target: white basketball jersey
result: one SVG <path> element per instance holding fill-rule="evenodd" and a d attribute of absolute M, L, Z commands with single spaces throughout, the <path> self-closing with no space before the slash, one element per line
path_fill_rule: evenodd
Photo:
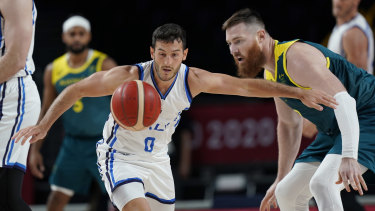
<path fill-rule="evenodd" d="M 30 46 L 26 60 L 26 64 L 25 67 L 15 74 L 13 77 L 20 77 L 33 74 L 35 70 L 35 66 L 32 57 L 34 45 L 35 26 L 37 15 L 37 11 L 35 5 L 33 0 L 32 16 L 32 20 L 29 21 L 32 22 L 33 26 L 32 38 Z M 4 35 L 5 34 L 4 30 L 5 23 L 6 25 L 6 21 L 1 15 L 0 17 L 0 56 L 2 56 L 5 54 L 6 50 Z"/>
<path fill-rule="evenodd" d="M 114 120 L 111 114 L 105 125 L 103 133 L 103 140 L 102 144 L 107 144 L 109 148 L 113 148 L 117 152 L 126 155 L 136 155 L 142 157 L 147 157 L 152 156 L 154 160 L 156 158 L 167 158 L 168 144 L 171 140 L 171 137 L 180 120 L 180 115 L 183 110 L 187 110 L 189 108 L 192 99 L 187 81 L 189 69 L 185 64 L 181 64 L 180 68 L 172 84 L 164 95 L 160 92 L 154 79 L 153 71 L 153 61 L 148 61 L 148 62 L 137 64 L 139 71 L 139 79 L 150 84 L 156 89 L 160 96 L 161 100 L 161 112 L 156 122 L 148 128 L 141 131 L 131 131 L 121 128 Z"/>
<path fill-rule="evenodd" d="M 339 26 L 335 26 L 331 35 L 328 42 L 328 49 L 329 49 L 336 53 L 342 55 L 340 56 L 346 57 L 343 47 L 342 42 L 342 37 L 347 30 L 353 28 L 353 27 L 357 27 L 362 30 L 365 34 L 367 38 L 368 42 L 368 58 L 367 71 L 371 74 L 373 74 L 374 51 L 374 40 L 373 33 L 370 26 L 369 25 L 366 20 L 362 15 L 358 13 L 357 16 L 350 21 L 346 23 Z"/>

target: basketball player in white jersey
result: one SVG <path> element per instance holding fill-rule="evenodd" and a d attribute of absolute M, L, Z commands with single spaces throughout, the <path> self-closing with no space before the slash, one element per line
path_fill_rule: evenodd
<path fill-rule="evenodd" d="M 35 84 L 31 76 L 35 69 L 32 57 L 34 40 L 35 24 L 37 13 L 33 0 L 0 0 L 0 79 L 0 180 L 0 210 L 15 211 L 25 211 L 30 209 L 21 197 L 21 190 L 23 178 L 26 168 L 26 161 L 30 144 L 23 145 L 15 143 L 11 137 L 22 128 L 33 125 L 37 122 L 40 110 L 40 98 Z"/>
<path fill-rule="evenodd" d="M 21 131 L 13 137 L 18 141 L 23 137 L 22 142 L 32 136 L 30 142 L 34 142 L 44 137 L 54 121 L 78 99 L 84 96 L 96 97 L 112 94 L 116 88 L 125 81 L 142 80 L 152 85 L 160 95 L 162 112 L 155 123 L 150 127 L 141 131 L 129 131 L 119 126 L 110 115 L 103 132 L 103 139 L 97 143 L 98 166 L 108 193 L 114 205 L 122 211 L 152 210 L 163 211 L 173 211 L 175 202 L 174 185 L 167 148 L 173 133 L 180 119 L 181 112 L 189 108 L 193 98 L 202 92 L 211 93 L 259 97 L 280 96 L 290 96 L 294 98 L 300 98 L 309 106 L 321 110 L 319 102 L 335 108 L 333 98 L 321 92 L 292 88 L 275 83 L 270 83 L 261 79 L 241 79 L 222 74 L 212 73 L 198 68 L 188 67 L 182 63 L 186 58 L 188 51 L 186 47 L 186 32 L 177 24 L 166 24 L 157 28 L 153 33 L 150 51 L 152 60 L 131 66 L 122 66 L 116 67 L 107 72 L 98 72 L 89 77 L 66 88 L 53 103 L 44 117 L 37 126 L 30 127 Z"/>

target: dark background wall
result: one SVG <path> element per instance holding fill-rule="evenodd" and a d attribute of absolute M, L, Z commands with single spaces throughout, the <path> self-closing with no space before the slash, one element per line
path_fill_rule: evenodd
<path fill-rule="evenodd" d="M 46 65 L 66 50 L 61 42 L 61 27 L 64 20 L 71 14 L 81 14 L 91 20 L 93 36 L 91 47 L 101 50 L 113 57 L 120 64 L 130 64 L 150 59 L 149 52 L 152 31 L 159 25 L 169 22 L 178 23 L 187 30 L 189 53 L 186 63 L 191 66 L 205 68 L 211 71 L 234 74 L 234 66 L 225 41 L 225 34 L 221 29 L 221 24 L 236 10 L 246 7 L 253 8 L 261 13 L 266 24 L 267 29 L 274 38 L 281 40 L 287 40 L 298 38 L 316 42 L 320 42 L 329 32 L 335 23 L 331 13 L 331 0 L 267 0 L 257 1 L 225 0 L 219 1 L 209 0 L 205 1 L 197 0 L 173 1 L 169 0 L 159 1 L 142 0 L 132 1 L 120 1 L 108 0 L 104 1 L 72 0 L 36 0 L 38 15 L 34 57 L 39 73 L 41 73 Z M 362 0 L 360 9 L 367 10 L 373 4 L 374 0 Z"/>

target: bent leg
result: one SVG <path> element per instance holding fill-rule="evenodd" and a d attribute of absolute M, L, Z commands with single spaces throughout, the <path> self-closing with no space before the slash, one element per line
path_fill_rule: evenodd
<path fill-rule="evenodd" d="M 319 165 L 319 162 L 304 163 L 303 162 L 299 163 L 296 163 L 292 169 L 279 183 L 276 188 L 275 193 L 280 210 L 285 211 L 308 211 L 308 206 L 309 200 L 313 197 L 309 189 L 309 183 L 312 176 L 313 176 Z"/>
<path fill-rule="evenodd" d="M 338 180 L 338 173 L 341 162 L 342 155 L 337 154 L 327 154 L 327 155 L 318 169 L 312 178 L 310 184 L 310 188 L 313 195 L 317 202 L 320 211 L 328 211 L 333 210 L 338 211 L 343 210 L 343 207 L 340 195 L 340 191 L 345 187 L 341 184 L 338 185 L 334 183 Z M 367 169 L 367 168 L 362 165 L 359 165 L 363 174 Z"/>

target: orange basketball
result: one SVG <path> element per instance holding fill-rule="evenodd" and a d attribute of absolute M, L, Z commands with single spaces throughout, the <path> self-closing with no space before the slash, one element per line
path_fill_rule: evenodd
<path fill-rule="evenodd" d="M 129 130 L 137 131 L 142 130 L 152 125 L 157 119 L 161 111 L 161 102 L 160 97 L 156 90 L 149 84 L 145 82 L 138 80 L 133 81 L 125 82 L 120 86 L 116 89 L 112 96 L 111 103 L 111 111 L 112 115 L 117 123 L 122 127 Z"/>

